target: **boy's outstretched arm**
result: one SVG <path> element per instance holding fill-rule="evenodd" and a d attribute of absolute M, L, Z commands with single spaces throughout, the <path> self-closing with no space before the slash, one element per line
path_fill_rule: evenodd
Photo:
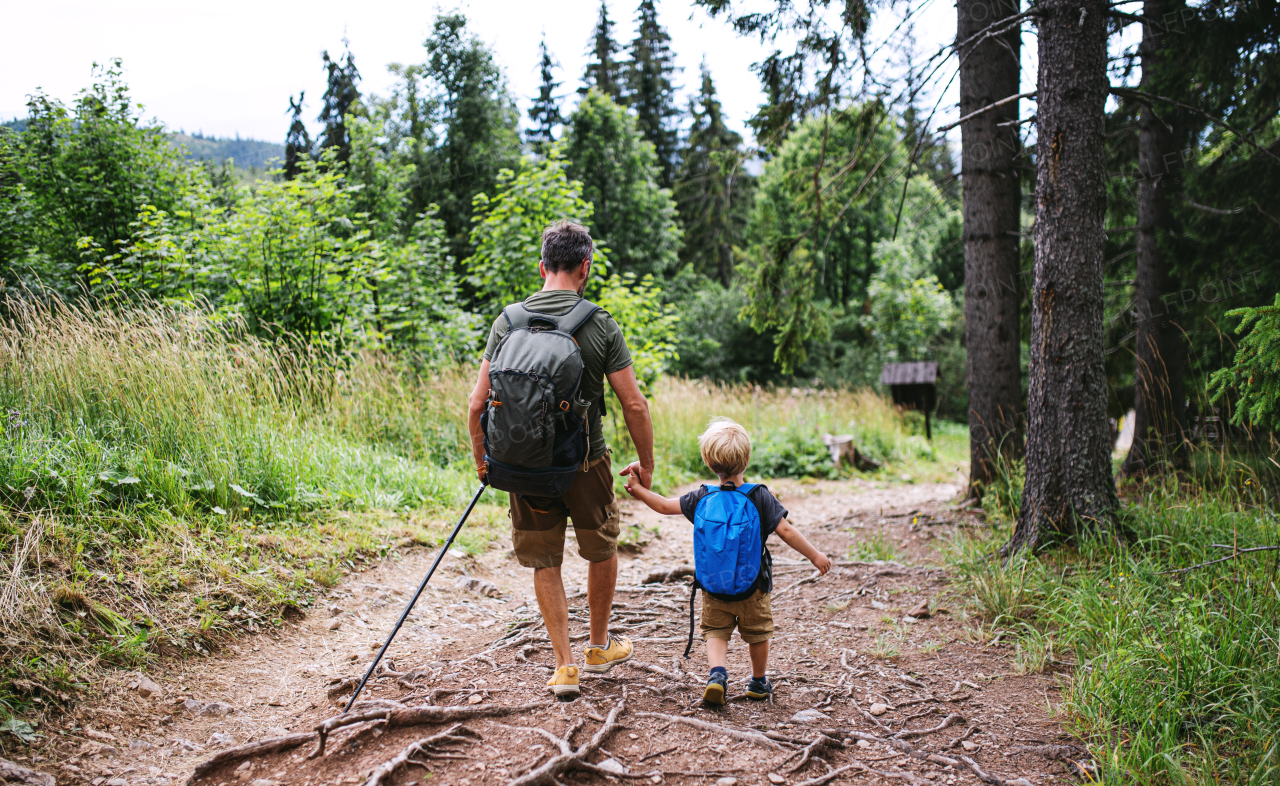
<path fill-rule="evenodd" d="M 822 576 L 831 569 L 832 563 L 829 557 L 819 551 L 792 525 L 784 519 L 780 523 L 775 532 L 784 542 L 811 562 L 815 568 L 817 568 Z"/>
<path fill-rule="evenodd" d="M 681 513 L 680 502 L 678 498 L 665 498 L 653 492 L 644 486 L 635 468 L 628 468 L 627 477 L 625 488 L 630 495 L 639 500 L 654 511 L 664 515 L 677 515 Z"/>

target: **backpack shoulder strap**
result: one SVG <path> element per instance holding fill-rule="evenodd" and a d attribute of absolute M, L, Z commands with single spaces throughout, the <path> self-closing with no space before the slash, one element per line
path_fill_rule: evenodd
<path fill-rule="evenodd" d="M 745 483 L 735 489 L 735 490 L 745 495 L 748 495 L 757 488 L 761 484 L 753 483 Z"/>
<path fill-rule="evenodd" d="M 601 308 L 583 297 L 566 313 L 556 318 L 558 330 L 573 335 Z"/>
<path fill-rule="evenodd" d="M 554 315 L 531 310 L 522 303 L 513 303 L 502 310 L 510 330 L 528 328 L 534 321 L 551 323 L 556 330 L 572 335 L 601 308 L 585 299 L 580 299 L 569 311 L 561 315 Z"/>
<path fill-rule="evenodd" d="M 535 316 L 542 316 L 526 308 L 523 303 L 514 303 L 503 309 L 503 315 L 507 321 L 509 330 L 513 331 L 517 329 L 528 327 L 533 320 Z"/>
<path fill-rule="evenodd" d="M 697 590 L 701 587 L 695 576 L 690 588 L 689 613 L 689 632 L 684 658 L 688 660 L 693 642 L 694 628 L 694 603 Z"/>

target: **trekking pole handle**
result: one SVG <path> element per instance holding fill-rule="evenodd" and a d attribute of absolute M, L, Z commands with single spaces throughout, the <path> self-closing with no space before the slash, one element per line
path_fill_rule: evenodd
<path fill-rule="evenodd" d="M 482 481 L 470 502 L 459 518 L 419 586 L 402 613 L 384 644 L 370 665 L 342 714 L 349 712 L 393 640 L 426 587 L 429 581 L 445 555 L 451 547 L 462 526 L 478 502 L 488 484 L 487 479 Z"/>

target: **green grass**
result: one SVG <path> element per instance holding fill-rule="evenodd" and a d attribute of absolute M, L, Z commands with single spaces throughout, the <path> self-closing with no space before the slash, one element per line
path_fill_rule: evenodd
<path fill-rule="evenodd" d="M 877 561 L 900 561 L 902 555 L 886 534 L 877 532 L 868 537 L 861 538 L 848 550 L 848 558 L 854 560 Z"/>
<path fill-rule="evenodd" d="M 960 589 L 971 596 L 971 609 L 987 621 L 970 634 L 986 640 L 1001 635 L 1015 643 L 1015 670 L 1033 674 L 1056 666 L 1071 674 L 1065 708 L 1069 720 L 1101 765 L 1103 781 L 1150 784 L 1201 783 L 1275 783 L 1280 777 L 1280 647 L 1277 640 L 1280 603 L 1275 552 L 1263 552 L 1182 573 L 1172 572 L 1232 553 L 1214 545 L 1241 546 L 1277 545 L 1277 519 L 1254 484 L 1222 485 L 1210 492 L 1169 485 L 1129 486 L 1130 496 L 1121 518 L 1129 537 L 1124 545 L 1096 539 L 1003 563 L 991 551 L 1008 538 L 1008 526 L 999 527 L 986 540 L 962 539 L 956 543 L 949 560 L 962 578 Z"/>

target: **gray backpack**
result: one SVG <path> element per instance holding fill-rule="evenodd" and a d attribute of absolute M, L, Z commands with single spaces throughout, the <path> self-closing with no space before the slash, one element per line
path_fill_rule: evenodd
<path fill-rule="evenodd" d="M 588 414 L 593 402 L 583 402 L 577 397 L 584 366 L 574 333 L 599 310 L 598 306 L 582 298 L 568 313 L 558 316 L 532 311 L 517 302 L 502 311 L 510 329 L 494 351 L 489 370 L 490 394 L 482 419 L 488 482 L 492 487 L 517 494 L 541 497 L 559 497 L 567 492 L 577 472 L 584 467 L 588 456 Z"/>

